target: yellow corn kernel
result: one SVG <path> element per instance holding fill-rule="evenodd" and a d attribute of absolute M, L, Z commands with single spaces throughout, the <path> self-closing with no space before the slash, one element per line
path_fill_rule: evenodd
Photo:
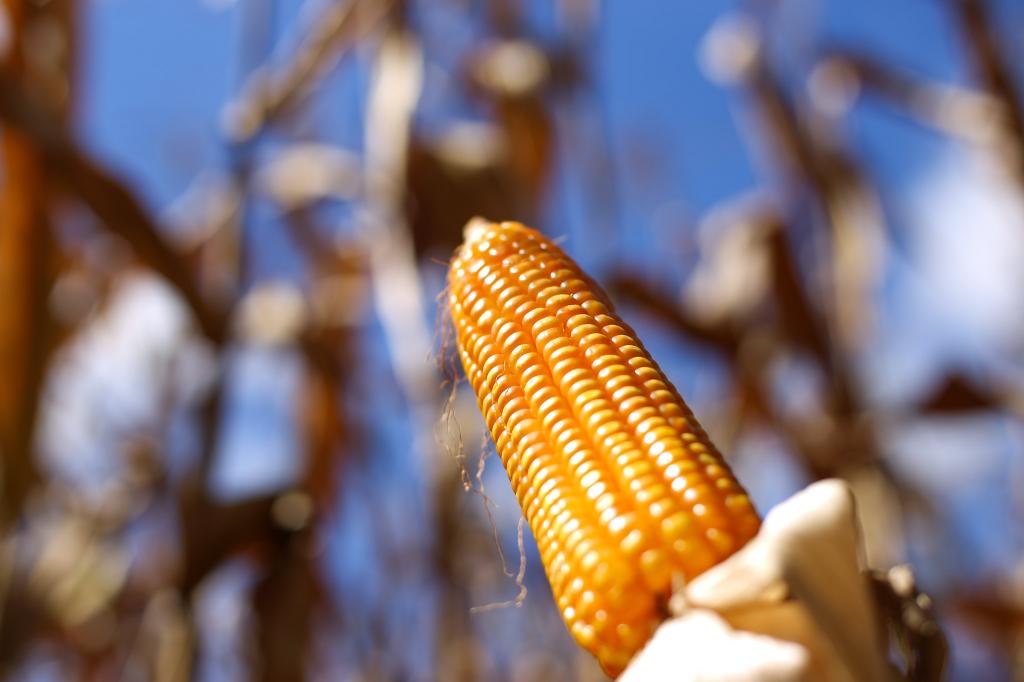
<path fill-rule="evenodd" d="M 760 522 L 751 502 L 678 394 L 628 326 L 615 313 L 607 297 L 556 244 L 521 224 L 472 222 L 449 270 L 450 305 L 462 364 L 538 546 L 559 610 L 577 642 L 596 656 L 608 674 L 617 675 L 652 633 L 663 615 L 675 578 L 691 579 L 730 555 L 756 534 Z"/>

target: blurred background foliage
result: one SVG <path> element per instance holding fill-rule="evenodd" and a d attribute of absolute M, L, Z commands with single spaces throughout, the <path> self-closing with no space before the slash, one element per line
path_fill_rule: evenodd
<path fill-rule="evenodd" d="M 519 512 L 499 463 L 491 461 L 470 390 L 451 391 L 455 370 L 440 300 L 447 261 L 471 215 L 533 223 L 553 235 L 606 286 L 732 461 L 762 512 L 816 478 L 840 476 L 857 492 L 871 566 L 912 563 L 951 638 L 953 680 L 1024 680 L 1024 469 L 1021 458 L 1024 383 L 1024 4 L 1010 0 L 743 0 L 725 3 L 557 0 L 3 0 L 0 33 L 0 673 L 16 680 L 600 680 L 601 672 L 570 640 L 553 606 L 529 533 L 517 539 Z"/>

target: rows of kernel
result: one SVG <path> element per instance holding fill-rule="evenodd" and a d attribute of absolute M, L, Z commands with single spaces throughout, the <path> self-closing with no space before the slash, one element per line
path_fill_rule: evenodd
<path fill-rule="evenodd" d="M 654 623 L 653 614 L 639 612 L 635 613 L 633 618 L 624 618 L 627 614 L 616 612 L 619 621 L 615 628 L 619 641 L 618 645 L 613 642 L 600 644 L 596 652 L 606 669 L 613 673 L 625 665 L 632 653 L 639 648 L 652 632 Z M 483 263 L 479 260 L 470 263 L 470 271 L 475 272 L 481 268 Z M 614 586 L 611 593 L 622 592 L 621 586 Z M 567 621 L 571 620 L 573 614 L 566 612 Z M 574 583 L 583 583 L 577 577 Z M 557 593 L 559 587 L 553 583 Z M 499 255 L 492 251 L 491 256 Z M 507 304 L 507 299 L 500 302 Z M 506 248 L 503 253 L 509 253 Z"/>
<path fill-rule="evenodd" d="M 609 671 L 613 671 L 625 664 L 631 654 L 641 646 L 650 635 L 656 622 L 653 603 L 650 595 L 639 591 L 637 585 L 627 591 L 620 583 L 605 591 L 614 613 L 614 623 L 606 610 L 598 609 L 600 596 L 591 590 L 581 591 L 584 581 L 575 577 L 567 588 L 556 580 L 552 581 L 555 592 L 564 594 L 559 599 L 559 605 L 567 621 L 578 620 L 570 627 L 583 644 L 593 638 L 590 631 L 594 630 L 598 638 L 598 657 Z M 582 617 L 593 615 L 593 626 L 578 622 Z M 609 625 L 614 625 L 614 637 L 603 631 Z M 508 349 L 503 342 L 500 347 Z M 515 363 L 510 353 L 509 360 Z"/>
<path fill-rule="evenodd" d="M 635 334 L 611 312 L 602 298 L 602 293 L 586 277 L 571 260 L 564 256 L 558 256 L 550 252 L 528 252 L 523 255 L 541 268 L 552 272 L 551 277 L 560 281 L 561 288 L 569 293 L 576 305 L 564 313 L 567 318 L 583 313 L 590 316 L 590 322 L 610 334 L 627 336 L 631 342 L 636 339 Z M 681 431 L 688 431 L 694 428 L 699 429 L 696 423 L 691 424 L 692 414 L 683 407 L 684 403 L 676 395 L 676 399 L 659 402 L 665 417 L 670 420 L 670 424 Z M 651 366 L 656 368 L 651 360 Z"/>
<path fill-rule="evenodd" d="M 576 576 L 566 585 L 566 573 L 559 571 L 545 560 L 565 620 L 573 623 L 571 630 L 584 645 L 597 637 L 607 643 L 602 645 L 621 652 L 632 652 L 647 638 L 653 621 L 653 604 L 634 586 L 622 585 L 621 578 L 626 573 L 620 565 L 615 572 L 620 578 L 619 583 L 607 587 L 608 578 L 594 577 L 589 584 L 605 588 L 600 592 L 582 589 L 587 582 Z M 573 527 L 585 511 L 567 509 L 561 512 L 563 525 L 559 527 L 559 533 L 581 533 L 581 529 Z M 544 521 L 534 518 L 532 523 L 541 523 L 538 545 L 552 541 L 557 542 L 557 537 Z M 616 618 L 614 634 L 603 631 L 613 624 L 602 603 L 606 599 Z M 523 455 L 531 461 L 530 467 L 541 462 L 534 452 L 534 456 Z M 552 514 L 559 512 L 559 505 L 565 506 L 561 498 L 550 510 Z M 608 563 L 602 563 L 597 570 L 610 568 Z M 570 539 L 563 543 L 572 551 Z M 472 372 L 472 360 L 467 364 Z M 607 571 L 609 577 L 613 571 Z"/>
<path fill-rule="evenodd" d="M 535 464 L 531 472 L 535 477 L 538 473 L 537 464 L 550 466 L 541 470 L 545 476 L 551 468 L 544 443 L 537 434 L 526 434 L 514 439 L 512 431 L 506 427 L 507 420 L 512 416 L 506 413 L 510 405 L 514 407 L 514 401 L 505 401 L 506 414 L 502 414 L 502 407 L 494 400 L 500 379 L 494 370 L 496 354 L 493 346 L 485 336 L 467 329 L 461 318 L 457 322 L 464 368 L 479 397 L 480 407 L 488 427 L 493 436 L 515 492 L 532 527 L 537 528 L 549 510 L 532 505 L 534 489 L 531 485 L 523 453 L 531 453 Z M 546 546 L 547 535 L 543 535 L 537 539 L 539 544 Z"/>
<path fill-rule="evenodd" d="M 551 525 L 550 519 L 567 506 L 563 498 L 549 508 L 527 504 L 537 496 L 534 488 L 525 483 L 516 490 L 526 517 L 534 530 L 539 551 L 561 611 L 569 629 L 583 646 L 590 648 L 594 647 L 594 638 L 585 631 L 586 623 L 573 611 L 568 598 L 561 587 L 574 575 L 573 566 L 563 550 L 564 541 L 558 535 L 558 528 Z M 472 375 L 477 381 L 481 381 L 479 369 L 470 358 L 464 356 L 463 361 L 468 375 Z M 507 444 L 501 451 L 507 460 L 517 460 L 521 458 L 518 449 Z M 492 433 L 499 434 L 504 432 L 500 419 L 493 419 L 493 415 L 489 413 L 490 421 L 495 424 Z M 534 453 L 534 463 L 543 469 L 545 465 L 544 458 L 540 453 Z M 485 381 L 482 386 L 482 391 L 488 391 Z M 488 412 L 494 409 L 492 404 Z"/>
<path fill-rule="evenodd" d="M 594 318 L 585 312 L 578 312 L 571 321 L 582 334 L 590 334 L 607 341 L 607 346 L 615 349 L 614 355 L 619 362 L 605 369 L 610 390 L 620 409 L 625 413 L 636 437 L 643 445 L 648 456 L 647 464 L 653 463 L 657 471 L 643 470 L 658 483 L 645 486 L 652 514 L 663 521 L 663 527 L 689 565 L 691 576 L 730 552 L 733 547 L 723 528 L 728 526 L 728 520 L 722 515 L 702 515 L 708 508 L 702 505 L 696 492 L 709 488 L 706 472 L 700 470 L 702 454 L 693 450 L 705 447 L 699 440 L 693 441 L 688 448 L 682 437 L 692 431 L 683 431 L 669 423 L 664 411 L 673 409 L 683 414 L 679 401 L 672 400 L 665 380 L 655 367 L 640 365 L 648 360 L 632 354 L 640 350 L 632 334 L 618 334 L 619 325 Z M 703 520 L 703 538 L 692 527 L 692 518 Z M 688 514 L 679 509 L 680 497 L 683 504 L 689 507 Z M 716 546 L 710 555 L 707 550 L 708 540 Z M 691 422 L 683 417 L 683 424 L 689 428 Z"/>
<path fill-rule="evenodd" d="M 566 309 L 563 314 L 567 319 L 580 314 L 590 315 L 589 322 L 598 326 L 604 331 L 614 335 L 622 334 L 635 340 L 635 334 L 616 317 L 611 314 L 602 297 L 602 292 L 579 270 L 577 265 L 565 256 L 560 256 L 550 252 L 527 251 L 523 255 L 538 267 L 552 273 L 551 277 L 559 281 L 562 290 L 568 292 L 577 305 Z M 670 420 L 670 424 L 681 431 L 687 431 L 694 427 L 699 428 L 695 423 L 691 426 L 688 420 L 693 418 L 677 395 L 675 400 L 664 401 L 659 403 L 665 417 Z"/>
<path fill-rule="evenodd" d="M 537 406 L 533 396 L 527 393 L 526 399 L 531 418 L 528 424 L 523 428 L 534 428 L 536 431 L 537 421 L 531 416 L 538 415 Z M 500 378 L 501 382 L 507 380 L 507 384 L 519 386 L 522 378 L 513 374 L 511 376 L 507 374 Z M 506 349 L 504 357 L 509 358 L 507 350 L 509 346 L 500 339 L 498 339 L 499 347 Z M 543 433 L 546 437 L 543 444 L 550 442 L 551 434 L 542 429 L 538 433 Z M 578 476 L 573 476 L 571 471 L 566 479 L 573 482 L 578 479 Z M 494 387 L 500 391 L 506 390 L 504 384 L 499 384 Z M 577 493 L 582 493 L 584 497 L 590 497 L 586 488 Z M 510 391 L 509 394 L 517 394 L 522 390 L 518 388 L 514 391 Z M 527 476 L 527 478 L 535 479 L 535 476 Z M 561 466 L 564 468 L 564 461 Z M 546 475 L 542 470 L 541 474 Z M 559 452 L 556 448 L 554 452 Z M 534 461 L 538 461 L 535 456 Z M 540 484 L 541 480 L 536 482 Z"/>
<path fill-rule="evenodd" d="M 580 478 L 588 496 L 596 502 L 603 521 L 629 513 L 629 504 L 610 484 L 608 472 L 594 456 L 592 446 L 587 441 L 577 422 L 572 419 L 569 405 L 556 387 L 555 380 L 526 331 L 530 328 L 522 323 L 523 317 L 529 318 L 541 309 L 523 296 L 513 296 L 504 307 L 515 317 L 516 321 L 500 315 L 494 315 L 493 329 L 499 344 L 507 354 L 507 361 L 532 399 L 536 400 L 535 408 L 545 427 L 571 463 L 578 463 L 582 468 L 573 468 L 574 473 Z M 467 285 L 467 291 L 475 291 L 471 285 Z"/>
<path fill-rule="evenodd" d="M 622 363 L 626 360 L 594 321 L 575 300 L 564 292 L 593 291 L 593 286 L 579 279 L 578 271 L 564 266 L 573 264 L 560 259 L 558 263 L 536 263 L 536 258 L 525 267 L 540 264 L 562 287 L 550 286 L 543 280 L 539 280 L 535 291 L 540 302 L 556 312 L 560 319 L 560 325 L 568 330 L 576 346 L 583 348 L 586 360 L 612 402 L 603 401 L 615 419 L 609 419 L 604 432 L 598 432 L 610 458 L 618 464 L 637 501 L 652 519 L 657 519 L 664 541 L 678 552 L 677 561 L 690 569 L 685 574 L 691 576 L 714 563 L 716 557 L 700 534 L 692 527 L 691 516 L 680 508 L 678 497 L 671 495 L 664 479 L 654 471 L 648 458 L 641 451 L 639 435 L 627 430 L 624 424 L 634 426 L 657 413 L 637 384 L 636 376 Z M 672 569 L 661 552 L 648 551 L 641 557 L 646 576 L 661 589 L 668 588 Z M 521 276 L 534 278 L 539 269 L 533 268 Z M 684 462 L 691 470 L 697 467 L 691 462 Z"/>
<path fill-rule="evenodd" d="M 662 416 L 668 419 L 670 428 L 676 429 L 685 446 L 700 465 L 706 481 L 692 481 L 684 495 L 692 504 L 696 516 L 705 520 L 708 537 L 721 553 L 728 554 L 756 533 L 759 523 L 757 516 L 748 498 L 679 397 L 675 390 L 659 372 L 655 375 L 656 367 L 641 347 L 625 349 L 636 353 L 630 363 L 653 375 L 644 383 L 651 398 L 657 405 Z M 731 538 L 721 528 L 722 520 L 727 520 L 734 534 Z M 685 486 L 673 482 L 674 489 L 680 490 Z M 622 338 L 632 338 L 633 334 L 627 331 Z M 669 457 L 659 455 L 666 464 Z"/>
<path fill-rule="evenodd" d="M 600 606 L 598 598 L 592 591 L 579 592 L 585 582 L 579 578 L 573 578 L 561 550 L 563 546 L 581 563 L 584 558 L 591 559 L 581 575 L 591 574 L 595 568 L 608 567 L 607 563 L 593 560 L 597 555 L 579 543 L 579 537 L 586 534 L 578 527 L 580 518 L 587 518 L 586 507 L 572 509 L 557 491 L 565 489 L 566 480 L 557 478 L 557 469 L 541 442 L 531 443 L 524 449 L 524 441 L 512 442 L 502 452 L 514 451 L 517 455 L 509 455 L 506 464 L 511 472 L 520 469 L 524 460 L 531 471 L 522 481 L 518 493 L 531 526 L 537 530 L 538 544 L 545 556 L 545 562 L 564 615 L 573 633 L 582 644 L 594 647 L 595 626 L 584 621 L 584 617 Z M 505 385 L 500 376 L 489 381 L 477 363 L 481 347 L 492 352 L 485 360 L 498 356 L 483 335 L 466 323 L 465 311 L 459 307 L 456 316 L 461 338 L 466 338 L 464 364 L 480 396 L 493 396 L 503 392 L 507 398 L 506 406 L 480 403 L 490 428 L 497 438 L 529 426 L 515 421 L 522 416 L 514 400 L 520 397 L 511 385 Z M 605 658 L 636 644 L 631 636 L 622 641 L 621 635 L 647 631 L 651 614 L 638 612 L 633 615 L 638 624 L 620 623 L 608 644 L 603 644 Z M 625 592 L 621 588 L 609 591 L 611 597 L 620 597 L 616 616 L 629 615 L 620 613 Z M 548 496 L 547 505 L 537 505 L 544 495 Z M 592 585 L 601 584 L 595 575 L 591 575 Z M 457 297 L 469 301 L 473 297 Z M 523 453 L 532 448 L 528 456 Z M 556 515 L 560 521 L 552 522 Z"/>
<path fill-rule="evenodd" d="M 657 420 L 648 427 L 651 434 L 667 435 L 673 446 L 687 449 L 701 466 L 702 481 L 685 489 L 684 498 L 692 504 L 695 515 L 704 522 L 707 536 L 722 554 L 728 555 L 756 533 L 759 521 L 749 499 L 700 426 L 685 407 L 677 392 L 660 371 L 645 350 L 635 340 L 635 333 L 606 311 L 602 315 L 611 321 L 605 326 L 620 325 L 624 333 L 613 338 L 637 372 L 646 375 L 644 386 L 650 398 L 658 407 L 662 419 L 669 420 L 663 425 Z M 732 528 L 734 534 L 730 537 L 722 530 L 723 526 Z M 686 430 L 672 427 L 684 423 Z M 669 462 L 668 458 L 661 457 L 661 462 Z"/>
<path fill-rule="evenodd" d="M 644 391 L 637 384 L 637 372 L 628 370 L 622 362 L 628 362 L 630 358 L 624 356 L 619 345 L 609 344 L 608 334 L 618 335 L 622 327 L 615 325 L 606 330 L 597 326 L 595 319 L 560 288 L 543 287 L 536 292 L 542 302 L 557 310 L 563 322 L 578 343 L 594 346 L 595 352 L 589 356 L 609 366 L 596 367 L 604 380 L 606 392 L 614 398 L 621 413 L 637 431 L 636 437 L 646 437 L 647 450 L 655 460 L 666 452 L 682 456 L 676 458 L 662 457 L 664 478 L 655 474 L 646 460 L 630 463 L 640 499 L 656 518 L 663 519 L 662 528 L 669 543 L 684 540 L 676 545 L 684 554 L 692 574 L 714 563 L 719 552 L 710 553 L 705 542 L 689 528 L 690 516 L 681 511 L 669 515 L 678 499 L 670 493 L 665 477 L 682 491 L 681 480 L 694 487 L 708 484 L 696 470 L 695 457 L 687 455 L 681 440 L 672 441 L 676 434 L 673 428 L 664 428 L 667 422 L 649 397 L 649 393 L 664 395 L 665 384 L 655 369 L 644 381 Z M 592 287 L 576 277 L 578 272 L 564 266 L 573 265 L 558 257 L 558 263 L 544 263 L 546 270 L 554 272 L 569 290 L 591 296 Z M 710 533 L 710 538 L 730 540 L 720 528 L 728 522 L 711 517 L 704 533 Z M 690 492 L 691 513 L 707 511 Z M 688 480 L 680 478 L 684 473 L 689 475 Z M 651 453 L 652 448 L 659 452 Z"/>
<path fill-rule="evenodd" d="M 663 516 L 662 528 L 691 566 L 691 574 L 714 563 L 716 558 L 706 550 L 706 542 L 694 536 L 690 516 L 680 511 L 670 514 L 672 497 L 664 483 L 683 496 L 694 516 L 701 519 L 705 537 L 712 543 L 719 558 L 728 554 L 756 532 L 758 521 L 749 500 L 714 450 L 708 450 L 706 437 L 673 388 L 639 344 L 634 333 L 613 315 L 572 261 L 551 251 L 545 252 L 523 249 L 522 253 L 531 268 L 549 273 L 562 286 L 552 292 L 548 286 L 538 291 L 539 297 L 558 310 L 565 326 L 573 328 L 575 338 L 585 347 L 593 345 L 593 352 L 588 354 L 619 410 L 644 439 L 663 476 L 661 484 L 652 486 L 650 477 L 643 486 L 643 495 L 657 516 Z M 566 305 L 565 291 L 570 293 L 574 304 Z M 722 497 L 726 508 L 736 516 L 735 523 L 723 507 Z M 724 529 L 734 527 L 735 538 Z M 642 465 L 634 469 L 635 474 L 646 469 Z M 636 384 L 643 378 L 643 390 Z M 628 363 L 633 370 L 628 370 L 622 362 Z M 711 492 L 712 485 L 718 492 L 717 496 Z M 704 468 L 699 472 L 697 462 Z"/>
<path fill-rule="evenodd" d="M 503 365 L 515 383 L 524 386 L 533 385 L 526 392 L 533 415 L 541 415 L 541 425 L 549 441 L 559 444 L 559 451 L 569 459 L 562 464 L 570 470 L 570 479 L 581 484 L 578 491 L 594 502 L 594 509 L 601 515 L 599 527 L 603 529 L 615 528 L 615 524 L 609 522 L 621 516 L 615 505 L 622 503 L 608 490 L 599 467 L 600 463 L 594 452 L 587 447 L 561 396 L 555 391 L 540 359 L 527 343 L 527 337 L 506 319 L 498 315 L 494 323 L 499 336 L 495 340 L 504 353 Z M 478 293 L 469 285 L 464 285 L 468 296 Z M 477 333 L 471 322 L 466 321 L 466 329 Z"/>
<path fill-rule="evenodd" d="M 518 290 L 508 301 L 510 307 L 518 303 L 513 312 L 522 327 L 531 333 L 544 356 L 552 376 L 568 398 L 576 419 L 582 425 L 595 450 L 603 448 L 602 457 L 614 471 L 616 485 L 632 493 L 631 502 L 643 502 L 643 489 L 639 487 L 631 469 L 636 463 L 606 456 L 609 445 L 627 437 L 623 416 L 608 399 L 578 343 L 566 335 L 563 324 L 558 318 L 558 309 L 543 308 L 538 301 L 500 279 L 494 285 Z M 653 517 L 638 503 L 638 512 L 627 515 L 602 514 L 602 521 L 611 525 L 624 552 L 638 558 L 646 581 L 654 591 L 663 591 L 669 587 L 670 577 L 665 550 L 653 540 L 657 533 Z M 517 267 L 515 258 L 510 258 L 504 269 L 531 292 L 555 287 L 539 278 L 540 272 L 533 270 L 524 271 Z M 479 269 L 477 276 L 486 276 L 484 269 Z M 643 456 L 634 448 L 637 458 Z"/>
<path fill-rule="evenodd" d="M 539 265 L 549 269 L 562 280 L 562 287 L 571 292 L 574 299 L 581 304 L 597 325 L 623 343 L 628 345 L 636 359 L 633 364 L 653 370 L 652 374 L 659 383 L 652 392 L 654 401 L 670 426 L 680 431 L 684 439 L 694 443 L 693 447 L 702 462 L 712 467 L 707 473 L 714 480 L 725 474 L 722 487 L 731 486 L 737 490 L 741 490 L 727 470 L 722 470 L 720 457 L 711 445 L 711 453 L 705 452 L 710 444 L 705 434 L 693 417 L 674 388 L 664 377 L 636 339 L 635 333 L 611 312 L 602 295 L 570 259 L 557 256 L 551 252 L 532 252 L 527 256 Z"/>
<path fill-rule="evenodd" d="M 521 398 L 521 392 L 503 372 L 501 355 L 487 336 L 468 328 L 466 314 L 457 300 L 453 305 L 464 366 L 479 397 L 480 407 L 509 475 L 510 481 L 532 528 L 540 528 L 550 508 L 536 504 L 538 497 L 533 483 L 539 475 L 549 480 L 557 470 L 541 435 L 536 432 L 525 432 L 521 421 L 514 421 L 520 411 L 515 409 L 518 405 L 516 398 Z M 533 456 L 528 462 L 522 455 L 527 452 Z M 548 535 L 540 534 L 538 541 L 543 542 Z M 473 300 L 467 297 L 462 300 Z"/>
<path fill-rule="evenodd" d="M 586 607 L 588 595 L 592 602 L 596 596 L 592 593 L 585 592 L 573 602 L 563 597 L 559 599 L 560 607 L 571 630 L 580 642 L 595 652 L 609 670 L 624 662 L 648 637 L 653 626 L 653 613 L 638 612 L 635 608 L 632 617 L 620 607 L 615 614 L 619 620 L 614 633 L 595 633 L 598 628 L 583 621 L 581 613 L 574 613 L 574 605 Z M 562 553 L 558 551 L 557 538 L 552 532 L 538 534 L 538 543 L 556 595 L 566 591 L 563 586 L 566 577 L 572 575 Z M 466 358 L 467 371 L 479 384 L 479 373 L 471 358 Z M 581 586 L 584 582 L 577 572 L 572 580 L 573 586 Z M 551 507 L 550 513 L 558 513 L 560 503 L 564 509 L 564 500 L 560 500 Z M 621 587 L 616 586 L 608 594 L 622 593 Z M 535 517 L 530 524 L 535 527 L 539 520 Z M 595 638 L 599 634 L 601 639 Z"/>
<path fill-rule="evenodd" d="M 536 354 L 537 375 L 523 379 L 533 382 L 544 401 L 537 407 L 546 422 L 562 426 L 566 430 L 556 436 L 571 461 L 586 462 L 591 470 L 584 473 L 583 482 L 593 494 L 602 523 L 611 529 L 615 538 L 627 554 L 635 555 L 644 550 L 648 551 L 647 561 L 654 559 L 664 563 L 664 557 L 655 557 L 663 551 L 651 548 L 651 524 L 648 516 L 638 518 L 631 498 L 614 506 L 611 500 L 624 501 L 622 492 L 630 489 L 631 481 L 621 468 L 612 468 L 594 456 L 601 442 L 602 431 L 616 428 L 617 417 L 592 373 L 586 371 L 580 349 L 565 336 L 557 318 L 519 290 L 499 279 L 493 285 L 514 292 L 506 307 L 512 313 L 523 330 L 532 336 L 538 349 L 544 354 L 544 364 Z M 476 273 L 487 281 L 487 268 L 480 268 Z M 654 589 L 665 588 L 664 581 Z M 509 360 L 519 359 L 511 354 Z"/>
<path fill-rule="evenodd" d="M 530 336 L 525 333 L 526 325 L 521 326 L 505 315 L 493 315 L 492 329 L 499 347 L 504 350 L 508 370 L 517 376 L 530 399 L 535 414 L 539 415 L 544 429 L 566 459 L 565 463 L 584 495 L 593 501 L 603 527 L 612 529 L 613 537 L 619 542 L 625 534 L 613 521 L 618 518 L 627 519 L 632 518 L 631 501 L 615 486 L 607 467 L 596 454 L 574 414 L 571 404 L 577 398 L 571 391 L 566 394 L 560 393 L 556 386 L 564 388 L 542 360 Z M 519 321 L 539 311 L 538 307 L 523 295 L 510 300 L 506 309 L 513 308 L 513 315 Z M 476 295 L 480 292 L 471 284 L 467 283 L 464 290 Z M 484 273 L 487 269 L 483 268 L 477 274 Z"/>
<path fill-rule="evenodd" d="M 557 471 L 542 442 L 528 443 L 511 436 L 495 402 L 491 398 L 494 387 L 483 376 L 483 371 L 470 351 L 464 350 L 462 359 L 467 375 L 477 388 L 478 393 L 481 397 L 481 408 L 493 436 L 504 443 L 499 451 L 508 470 L 522 471 L 526 452 L 530 455 L 530 475 L 523 473 L 513 485 L 525 515 L 535 533 L 539 550 L 554 587 L 564 583 L 566 579 L 572 572 L 566 555 L 564 538 L 560 538 L 558 531 L 565 529 L 552 523 L 552 519 L 568 506 L 564 498 L 555 501 L 549 506 L 535 504 L 539 499 L 538 490 L 533 483 L 536 479 L 551 480 L 557 484 Z M 460 333 L 472 340 L 474 335 L 461 329 Z"/>

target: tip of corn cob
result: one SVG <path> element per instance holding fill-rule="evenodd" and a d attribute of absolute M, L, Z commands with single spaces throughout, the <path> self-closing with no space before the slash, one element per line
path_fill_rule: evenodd
<path fill-rule="evenodd" d="M 463 229 L 464 246 L 487 239 L 488 236 L 511 231 L 518 231 L 524 233 L 530 233 L 540 236 L 539 232 L 520 223 L 509 221 L 497 223 L 476 215 L 468 221 Z"/>
<path fill-rule="evenodd" d="M 486 219 L 479 216 L 475 216 L 469 220 L 463 229 L 463 239 L 467 243 L 474 241 L 483 237 L 492 223 Z"/>
<path fill-rule="evenodd" d="M 554 242 L 520 223 L 495 223 L 476 217 L 464 229 L 465 241 L 452 262 L 449 276 L 451 310 L 462 364 L 536 541 L 560 611 L 574 638 L 596 656 L 608 673 L 617 674 L 649 637 L 660 620 L 674 583 L 696 576 L 733 553 L 758 531 L 759 521 L 749 499 L 684 402 L 631 330 L 616 314 L 604 293 Z"/>

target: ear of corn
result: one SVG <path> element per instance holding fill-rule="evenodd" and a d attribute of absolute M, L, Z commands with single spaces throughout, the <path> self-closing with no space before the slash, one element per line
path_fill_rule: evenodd
<path fill-rule="evenodd" d="M 661 618 L 675 578 L 691 579 L 737 550 L 758 531 L 759 520 L 751 502 L 676 391 L 627 325 L 619 319 L 604 293 L 552 241 L 517 223 L 472 222 L 449 271 L 450 303 L 462 363 L 519 502 L 535 536 L 558 607 L 577 642 L 594 654 L 608 673 L 617 674 L 648 639 Z"/>

